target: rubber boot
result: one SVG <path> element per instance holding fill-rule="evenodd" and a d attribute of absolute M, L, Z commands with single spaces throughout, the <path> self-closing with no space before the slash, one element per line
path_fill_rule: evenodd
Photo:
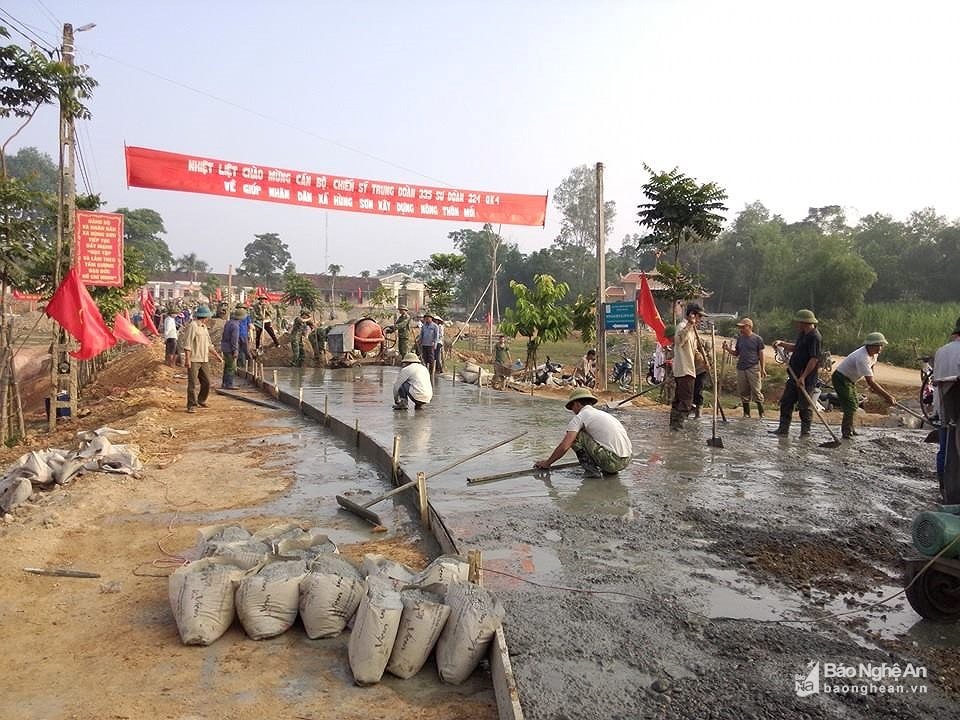
<path fill-rule="evenodd" d="M 742 401 L 743 414 L 744 418 L 750 417 L 750 406 L 749 401 Z"/>
<path fill-rule="evenodd" d="M 690 416 L 693 418 L 700 418 L 701 416 L 701 407 L 699 406 L 694 406 L 692 412 Z"/>
<path fill-rule="evenodd" d="M 852 439 L 853 435 L 853 424 L 851 420 L 844 418 L 841 425 L 841 434 L 842 438 L 847 439 Z"/>
<path fill-rule="evenodd" d="M 802 437 L 809 436 L 811 433 L 813 413 L 809 408 L 805 410 L 800 410 L 799 414 L 801 422 L 800 436 Z"/>
<path fill-rule="evenodd" d="M 788 409 L 786 412 L 781 408 L 779 423 L 779 426 L 774 430 L 769 431 L 770 434 L 780 435 L 783 436 L 788 435 L 792 419 L 792 411 Z"/>
<path fill-rule="evenodd" d="M 670 416 L 670 429 L 676 431 L 680 430 L 683 428 L 685 412 L 672 408 Z"/>
<path fill-rule="evenodd" d="M 758 417 L 763 420 L 764 414 L 764 408 L 763 403 L 759 401 L 755 403 L 757 408 L 758 413 Z"/>

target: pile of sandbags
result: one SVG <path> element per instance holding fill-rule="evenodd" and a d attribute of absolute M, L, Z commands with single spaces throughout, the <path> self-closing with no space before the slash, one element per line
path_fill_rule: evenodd
<path fill-rule="evenodd" d="M 76 476 L 86 471 L 95 471 L 129 475 L 137 475 L 142 468 L 137 447 L 111 443 L 109 436 L 128 436 L 129 432 L 105 427 L 92 431 L 78 432 L 79 448 L 73 451 L 54 449 L 32 451 L 23 455 L 15 461 L 0 480 L 0 512 L 7 512 L 29 499 L 35 490 L 49 489 L 55 484 L 66 484 Z"/>
<path fill-rule="evenodd" d="M 440 556 L 419 573 L 381 555 L 367 554 L 359 565 L 339 555 L 335 544 L 315 530 L 284 524 L 251 533 L 237 525 L 202 528 L 195 554 L 199 559 L 181 567 L 169 577 L 169 597 L 182 642 L 207 646 L 226 632 L 236 616 L 251 639 L 273 638 L 291 628 L 298 614 L 310 639 L 335 637 L 352 624 L 347 656 L 357 685 L 379 683 L 385 671 L 404 679 L 417 675 L 435 650 L 441 680 L 457 685 L 468 678 L 485 654 L 504 614 L 501 604 L 487 590 L 467 582 L 468 564 L 458 557 Z"/>

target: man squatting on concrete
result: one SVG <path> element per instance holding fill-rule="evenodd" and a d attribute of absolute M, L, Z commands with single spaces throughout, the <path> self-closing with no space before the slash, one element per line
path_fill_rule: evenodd
<path fill-rule="evenodd" d="M 430 373 L 414 352 L 408 352 L 402 359 L 402 367 L 393 386 L 394 410 L 404 410 L 408 408 L 408 399 L 413 401 L 415 409 L 419 409 L 432 400 L 433 393 Z"/>
<path fill-rule="evenodd" d="M 843 411 L 841 427 L 842 437 L 848 439 L 857 434 L 854 428 L 854 418 L 859 405 L 855 385 L 861 378 L 865 378 L 867 385 L 891 405 L 895 404 L 896 398 L 873 379 L 873 370 L 883 345 L 888 344 L 885 336 L 879 332 L 872 332 L 865 337 L 864 344 L 839 363 L 832 375 L 832 383 Z"/>
<path fill-rule="evenodd" d="M 800 309 L 793 318 L 799 333 L 794 343 L 778 340 L 773 343 L 773 349 L 782 346 L 791 354 L 788 364 L 799 382 L 803 384 L 809 396 L 815 388 L 817 377 L 817 370 L 821 353 L 822 338 L 816 327 L 818 321 L 812 310 Z M 794 407 L 799 405 L 798 413 L 801 421 L 801 437 L 810 435 L 812 425 L 813 409 L 800 392 L 792 377 L 788 377 L 779 405 L 780 415 L 778 428 L 769 432 L 778 435 L 788 435 Z"/>
<path fill-rule="evenodd" d="M 750 417 L 750 402 L 755 401 L 759 417 L 763 418 L 764 412 L 762 388 L 762 380 L 766 375 L 763 351 L 764 343 L 761 336 L 753 332 L 753 321 L 749 318 L 744 318 L 737 323 L 740 332 L 732 348 L 725 343 L 722 348 L 737 359 L 736 369 L 738 390 L 742 405 L 744 417 Z"/>
<path fill-rule="evenodd" d="M 578 388 L 572 391 L 565 406 L 574 414 L 567 427 L 563 438 L 548 458 L 535 463 L 534 468 L 547 469 L 569 450 L 573 449 L 587 477 L 600 477 L 604 474 L 616 474 L 628 465 L 632 457 L 632 444 L 622 424 L 614 416 L 592 407 L 598 400 L 588 388 Z"/>

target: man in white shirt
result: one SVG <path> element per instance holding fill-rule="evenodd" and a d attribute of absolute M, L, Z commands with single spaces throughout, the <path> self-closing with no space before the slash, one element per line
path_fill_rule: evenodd
<path fill-rule="evenodd" d="M 408 408 L 408 399 L 413 401 L 415 409 L 419 409 L 432 400 L 433 393 L 429 370 L 424 367 L 416 353 L 408 352 L 402 359 L 402 367 L 393 386 L 394 410 L 404 410 Z"/>
<path fill-rule="evenodd" d="M 697 372 L 695 358 L 698 345 L 696 326 L 704 316 L 700 304 L 692 303 L 686 307 L 685 320 L 677 326 L 674 337 L 672 369 L 675 385 L 674 397 L 670 415 L 670 430 L 679 430 L 683 428 L 684 420 L 693 409 L 694 391 Z"/>
<path fill-rule="evenodd" d="M 177 350 L 176 348 L 178 336 L 178 331 L 175 318 L 171 310 L 169 308 L 165 310 L 163 325 L 163 335 L 165 343 L 165 354 L 166 364 L 172 367 L 175 365 Z"/>
<path fill-rule="evenodd" d="M 632 457 L 632 445 L 624 427 L 614 416 L 592 407 L 598 400 L 588 388 L 577 388 L 571 392 L 565 407 L 575 414 L 567 426 L 563 439 L 548 458 L 534 463 L 536 468 L 547 469 L 570 449 L 574 450 L 587 477 L 600 477 L 604 474 L 616 474 L 628 465 Z"/>
<path fill-rule="evenodd" d="M 843 411 L 841 430 L 843 438 L 848 439 L 857 434 L 854 428 L 854 419 L 859 404 L 855 384 L 864 377 L 868 386 L 892 406 L 897 400 L 878 383 L 873 379 L 873 368 L 883 347 L 888 342 L 881 332 L 872 332 L 865 337 L 864 344 L 839 363 L 832 375 L 832 382 Z"/>
<path fill-rule="evenodd" d="M 943 424 L 940 431 L 940 448 L 937 458 L 938 474 L 943 501 L 947 504 L 960 504 L 960 436 L 957 432 L 957 426 L 960 421 L 960 319 L 958 317 L 949 342 L 938 349 L 934 357 L 932 383 L 938 396 L 940 417 Z"/>

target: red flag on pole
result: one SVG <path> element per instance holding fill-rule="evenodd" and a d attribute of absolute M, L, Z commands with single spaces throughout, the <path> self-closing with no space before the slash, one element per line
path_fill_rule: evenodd
<path fill-rule="evenodd" d="M 150 345 L 150 340 L 135 326 L 125 314 L 117 313 L 114 319 L 114 325 L 113 332 L 115 337 L 119 340 L 130 343 L 137 343 L 146 345 Z"/>
<path fill-rule="evenodd" d="M 646 325 L 655 332 L 658 343 L 663 346 L 671 344 L 670 339 L 665 336 L 665 325 L 655 304 L 645 273 L 641 273 L 641 286 L 636 292 L 637 313 Z"/>
<path fill-rule="evenodd" d="M 155 335 L 160 335 L 153 320 L 153 316 L 156 308 L 156 305 L 151 292 L 147 290 L 142 290 L 140 300 L 144 328 Z"/>
<path fill-rule="evenodd" d="M 90 359 L 116 344 L 116 339 L 104 320 L 98 308 L 87 290 L 80 280 L 78 270 L 74 266 L 67 274 L 46 307 L 45 313 L 60 324 L 63 328 L 79 342 L 81 346 L 78 350 L 70 352 L 71 357 L 82 360 Z"/>

